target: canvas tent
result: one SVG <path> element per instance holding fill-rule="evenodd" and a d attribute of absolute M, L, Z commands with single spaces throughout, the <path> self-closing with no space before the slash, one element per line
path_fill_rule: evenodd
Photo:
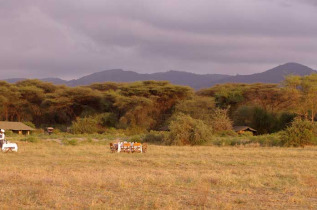
<path fill-rule="evenodd" d="M 36 130 L 28 126 L 21 122 L 12 122 L 4 121 L 0 121 L 0 129 L 9 130 L 13 131 L 15 133 L 29 135 L 31 131 Z"/>
<path fill-rule="evenodd" d="M 239 134 L 242 134 L 246 132 L 252 132 L 254 136 L 256 133 L 258 131 L 250 127 L 246 126 L 235 126 L 234 125 L 233 130 Z"/>

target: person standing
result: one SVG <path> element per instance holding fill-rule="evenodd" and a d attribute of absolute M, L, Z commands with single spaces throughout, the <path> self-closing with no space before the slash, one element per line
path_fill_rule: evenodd
<path fill-rule="evenodd" d="M 0 129 L 0 146 L 2 149 L 2 146 L 5 142 L 5 130 L 4 129 Z"/>

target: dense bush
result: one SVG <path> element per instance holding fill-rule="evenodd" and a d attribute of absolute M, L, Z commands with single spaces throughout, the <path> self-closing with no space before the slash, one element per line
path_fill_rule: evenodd
<path fill-rule="evenodd" d="M 237 125 L 242 125 L 249 126 L 255 129 L 256 129 L 258 134 L 267 134 L 277 132 L 286 128 L 292 122 L 296 115 L 294 113 L 290 113 L 286 112 L 276 113 L 270 112 L 260 107 L 250 106 L 241 106 L 234 112 L 233 116 L 234 124 Z"/>
<path fill-rule="evenodd" d="M 211 145 L 224 146 L 247 146 L 251 145 L 255 146 L 256 145 L 265 147 L 274 146 L 282 146 L 281 140 L 279 134 L 267 134 L 269 135 L 253 136 L 246 136 L 232 137 L 228 136 L 226 137 L 213 137 L 212 140 L 207 143 L 207 144 Z"/>
<path fill-rule="evenodd" d="M 240 135 L 236 132 L 232 130 L 223 130 L 225 131 L 221 131 L 217 133 L 217 136 L 224 137 L 236 137 Z"/>
<path fill-rule="evenodd" d="M 292 122 L 291 126 L 287 127 L 281 134 L 281 138 L 283 145 L 288 146 L 300 147 L 299 146 L 303 147 L 307 145 L 313 144 L 314 138 L 314 133 L 316 126 L 315 124 L 311 122 L 306 120 L 302 120 L 298 118 Z"/>
<path fill-rule="evenodd" d="M 239 107 L 238 107 L 233 114 L 233 118 L 235 126 L 236 125 L 241 125 L 248 126 L 255 127 L 253 126 L 252 126 L 253 116 L 254 110 L 255 108 L 251 106 L 247 106 L 243 105 Z"/>
<path fill-rule="evenodd" d="M 134 135 L 129 135 L 129 137 L 124 140 L 126 140 L 132 142 L 143 142 L 143 141 L 145 134 L 136 134 Z"/>
<path fill-rule="evenodd" d="M 265 135 L 255 136 L 250 137 L 250 141 L 253 143 L 258 143 L 259 145 L 268 147 L 271 146 L 283 146 L 283 144 L 280 138 L 280 134 L 278 133 L 274 134 L 269 134 Z"/>
<path fill-rule="evenodd" d="M 238 134 L 242 137 L 250 137 L 254 135 L 253 132 L 249 131 L 246 131 L 244 132 L 240 134 Z"/>
<path fill-rule="evenodd" d="M 234 137 L 213 137 L 211 141 L 210 140 L 209 145 L 224 146 L 229 146 L 244 145 L 250 143 L 251 143 L 250 139 L 246 138 Z"/>
<path fill-rule="evenodd" d="M 231 131 L 232 129 L 232 122 L 228 116 L 228 110 L 226 109 L 221 109 L 217 108 L 213 111 L 211 119 L 211 124 L 213 132 L 214 133 L 219 133 L 225 131 Z"/>
<path fill-rule="evenodd" d="M 257 106 L 254 110 L 252 123 L 254 128 L 255 129 L 256 129 L 258 134 L 265 134 L 272 133 L 277 131 L 278 121 L 279 121 L 276 115 L 265 110 L 265 109 L 258 107 Z"/>
<path fill-rule="evenodd" d="M 118 120 L 116 115 L 113 113 L 103 113 L 105 114 L 101 114 L 99 117 L 100 124 L 105 127 L 115 127 L 117 123 Z"/>
<path fill-rule="evenodd" d="M 75 134 L 91 134 L 100 132 L 102 130 L 98 124 L 98 121 L 94 118 L 90 117 L 87 117 L 83 118 L 77 118 L 75 122 L 73 122 L 72 127 L 72 132 Z"/>
<path fill-rule="evenodd" d="M 280 114 L 279 119 L 279 128 L 277 129 L 282 130 L 286 128 L 291 125 L 291 124 L 294 120 L 296 116 L 296 115 L 297 114 L 284 112 Z"/>
<path fill-rule="evenodd" d="M 25 138 L 21 139 L 21 141 L 30 142 L 31 143 L 35 143 L 39 142 L 39 139 L 37 137 L 33 136 L 28 136 Z"/>
<path fill-rule="evenodd" d="M 172 145 L 198 145 L 203 143 L 210 139 L 212 135 L 211 130 L 202 120 L 193 119 L 193 118 L 187 115 L 183 114 L 178 114 L 175 118 L 170 124 L 169 126 L 170 132 L 167 140 L 166 143 Z"/>
<path fill-rule="evenodd" d="M 14 136 L 19 135 L 15 133 L 11 130 L 7 130 L 6 129 L 5 134 L 8 138 L 10 136 Z"/>
<path fill-rule="evenodd" d="M 181 101 L 176 105 L 175 110 L 175 114 L 180 113 L 182 113 L 190 116 L 195 119 L 203 120 L 205 124 L 210 124 L 212 115 L 215 109 L 215 105 L 213 97 L 195 96 L 193 97 L 183 101 Z"/>
<path fill-rule="evenodd" d="M 146 134 L 144 138 L 143 139 L 144 142 L 159 144 L 165 143 L 168 136 L 168 132 L 161 131 L 157 132 L 159 131 L 151 131 L 150 133 Z"/>

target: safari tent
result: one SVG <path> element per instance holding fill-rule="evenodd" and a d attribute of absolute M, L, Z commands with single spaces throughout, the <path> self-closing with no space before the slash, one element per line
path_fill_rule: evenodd
<path fill-rule="evenodd" d="M 233 129 L 236 133 L 241 134 L 245 133 L 246 132 L 251 132 L 254 136 L 256 133 L 258 131 L 250 127 L 246 126 L 234 126 Z"/>
<path fill-rule="evenodd" d="M 10 130 L 15 133 L 20 134 L 29 135 L 31 131 L 36 130 L 28 126 L 21 122 L 12 122 L 4 121 L 0 121 L 0 129 L 9 130 Z"/>

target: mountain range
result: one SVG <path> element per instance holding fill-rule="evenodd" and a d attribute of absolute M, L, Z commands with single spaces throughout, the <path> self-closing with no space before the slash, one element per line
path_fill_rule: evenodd
<path fill-rule="evenodd" d="M 292 74 L 302 76 L 309 75 L 313 73 L 317 73 L 317 71 L 304 65 L 296 63 L 286 63 L 261 73 L 257 73 L 248 75 L 238 75 L 234 76 L 222 74 L 198 74 L 180 71 L 170 71 L 157 73 L 145 74 L 119 69 L 106 70 L 88 75 L 80 78 L 67 81 L 57 78 L 45 78 L 40 80 L 53 83 L 58 85 L 79 86 L 89 85 L 93 83 L 108 82 L 129 82 L 150 80 L 165 81 L 169 81 L 173 84 L 189 86 L 197 90 L 210 87 L 216 84 L 229 83 L 278 83 L 284 80 L 285 76 Z M 11 79 L 6 79 L 5 81 L 12 83 L 26 79 L 27 78 L 15 78 Z"/>

